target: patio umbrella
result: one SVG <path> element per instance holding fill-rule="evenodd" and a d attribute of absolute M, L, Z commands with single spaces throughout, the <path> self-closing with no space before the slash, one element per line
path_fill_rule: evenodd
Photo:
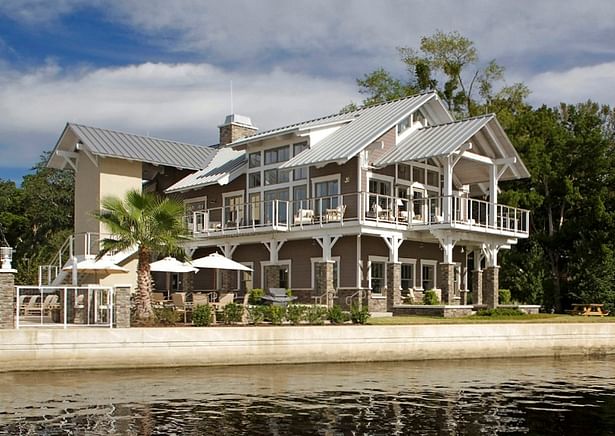
<path fill-rule="evenodd" d="M 213 253 L 209 255 L 192 261 L 191 264 L 196 267 L 200 269 L 212 269 L 216 270 L 216 277 L 217 275 L 217 270 L 222 269 L 228 270 L 249 271 L 253 271 L 252 269 L 244 265 L 217 253 Z M 215 280 L 214 283 L 217 283 L 217 280 L 214 276 Z"/>
<path fill-rule="evenodd" d="M 171 297 L 170 296 L 170 273 L 177 273 L 196 272 L 199 270 L 187 262 L 182 262 L 173 257 L 165 257 L 164 259 L 154 262 L 150 264 L 150 270 L 153 272 L 166 272 L 167 298 Z"/>
<path fill-rule="evenodd" d="M 201 269 L 223 269 L 245 271 L 253 271 L 252 269 L 244 265 L 217 253 L 213 253 L 209 255 L 202 258 L 196 259 L 191 262 L 192 266 Z"/>
<path fill-rule="evenodd" d="M 117 265 L 108 259 L 104 258 L 97 260 L 93 258 L 78 261 L 75 257 L 73 260 L 72 265 L 68 265 L 63 268 L 63 271 L 73 271 L 73 282 L 77 272 L 89 274 L 94 274 L 96 282 L 98 274 L 107 275 L 117 273 L 123 273 L 128 272 L 128 269 Z"/>

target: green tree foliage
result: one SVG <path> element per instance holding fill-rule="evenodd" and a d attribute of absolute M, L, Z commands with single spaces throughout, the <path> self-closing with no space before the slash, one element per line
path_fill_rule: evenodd
<path fill-rule="evenodd" d="M 406 80 L 398 79 L 381 67 L 357 80 L 360 93 L 366 95 L 363 105 L 379 103 L 425 91 L 436 90 L 453 114 L 461 117 L 508 109 L 522 101 L 528 96 L 530 90 L 520 82 L 509 86 L 504 85 L 504 68 L 492 60 L 485 64 L 480 62 L 477 49 L 472 41 L 455 31 L 447 33 L 438 30 L 433 35 L 422 37 L 419 48 L 407 47 L 398 48 L 401 61 L 405 64 L 408 75 Z"/>
<path fill-rule="evenodd" d="M 150 261 L 154 254 L 177 255 L 183 258 L 183 250 L 180 246 L 180 242 L 187 239 L 186 229 L 182 222 L 183 212 L 183 205 L 178 201 L 168 198 L 163 198 L 150 193 L 142 193 L 136 190 L 128 191 L 124 199 L 116 197 L 107 197 L 102 200 L 102 210 L 93 215 L 108 227 L 112 236 L 101 241 L 102 248 L 99 254 L 98 259 L 110 251 L 121 251 L 136 247 L 138 255 L 137 276 L 137 291 L 135 301 L 135 315 L 138 320 L 149 320 L 153 315 L 151 301 L 152 283 L 150 269 Z"/>
<path fill-rule="evenodd" d="M 25 176 L 19 188 L 11 181 L 0 180 L 0 222 L 9 243 L 16 251 L 13 264 L 18 271 L 16 278 L 17 284 L 32 284 L 37 282 L 38 266 L 49 262 L 55 253 L 72 231 L 73 223 L 73 173 L 45 167 L 49 153 L 41 156 L 39 163 L 33 169 L 33 173 Z"/>
<path fill-rule="evenodd" d="M 611 108 L 589 102 L 575 105 L 562 105 L 558 108 L 542 108 L 525 110 L 513 119 L 507 131 L 531 174 L 530 179 L 503 184 L 502 201 L 531 209 L 530 240 L 521 243 L 503 256 L 502 280 L 519 300 L 544 304 L 559 311 L 573 301 L 615 303 L 613 284 L 615 280 L 615 229 L 614 224 L 615 162 L 613 153 L 615 146 L 614 112 Z"/>

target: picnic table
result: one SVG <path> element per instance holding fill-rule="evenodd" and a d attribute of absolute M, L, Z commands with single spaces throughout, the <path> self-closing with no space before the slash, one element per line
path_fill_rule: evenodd
<path fill-rule="evenodd" d="M 572 305 L 572 315 L 593 316 L 604 316 L 609 314 L 609 312 L 603 310 L 604 304 L 577 303 Z"/>

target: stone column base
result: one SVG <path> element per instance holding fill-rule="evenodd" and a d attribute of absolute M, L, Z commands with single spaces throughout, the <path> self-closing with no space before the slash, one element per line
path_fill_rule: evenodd
<path fill-rule="evenodd" d="M 14 282 L 14 270 L 0 270 L 0 329 L 11 329 L 15 328 L 14 319 L 15 289 Z"/>
<path fill-rule="evenodd" d="M 498 306 L 499 292 L 499 267 L 489 267 L 485 268 L 484 272 L 483 283 L 483 292 L 484 304 L 489 308 L 495 308 Z"/>
<path fill-rule="evenodd" d="M 389 262 L 387 265 L 387 296 L 386 307 L 388 312 L 392 312 L 395 305 L 401 304 L 401 263 L 397 262 Z"/>
<path fill-rule="evenodd" d="M 454 273 L 455 265 L 453 264 L 440 263 L 438 266 L 438 274 L 437 278 L 438 288 L 440 288 L 442 292 L 442 303 L 449 305 L 454 303 L 455 292 L 454 285 Z"/>
<path fill-rule="evenodd" d="M 328 307 L 333 306 L 333 299 L 335 292 L 333 284 L 333 268 L 334 262 L 332 261 L 315 262 L 315 295 L 312 296 L 321 296 L 326 294 L 325 300 Z"/>
<path fill-rule="evenodd" d="M 279 265 L 270 265 L 264 267 L 264 272 L 265 278 L 264 282 L 265 288 L 280 288 L 279 269 Z"/>
<path fill-rule="evenodd" d="M 115 287 L 115 323 L 117 328 L 129 328 L 130 326 L 131 303 L 130 299 L 131 291 L 130 287 Z"/>
<path fill-rule="evenodd" d="M 483 270 L 473 270 L 472 273 L 472 303 L 475 305 L 483 305 Z"/>

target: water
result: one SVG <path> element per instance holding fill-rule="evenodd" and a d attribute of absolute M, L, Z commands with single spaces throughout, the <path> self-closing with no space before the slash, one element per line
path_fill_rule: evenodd
<path fill-rule="evenodd" d="M 519 435 L 594 435 L 615 434 L 615 356 L 591 359 L 514 359 L 310 365 L 260 366 L 143 370 L 37 372 L 0 374 L 0 435 L 259 435 L 350 435 L 367 434 L 390 435 L 418 434 L 425 435 Z"/>

